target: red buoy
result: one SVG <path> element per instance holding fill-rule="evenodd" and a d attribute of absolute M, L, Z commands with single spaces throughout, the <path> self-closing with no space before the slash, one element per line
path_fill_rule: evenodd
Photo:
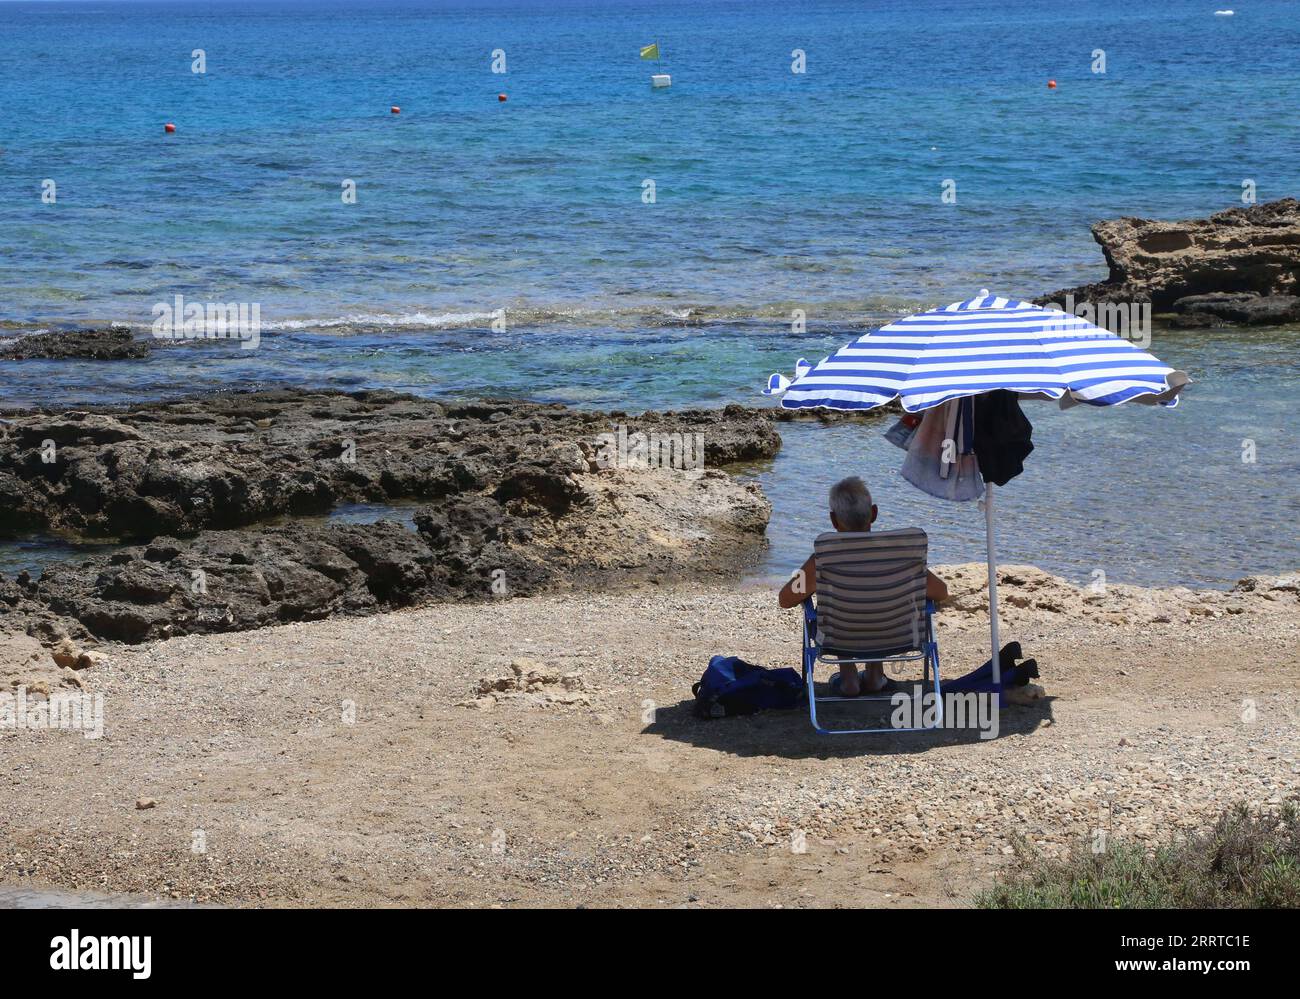
<path fill-rule="evenodd" d="M 1057 84 L 1054 79 L 1049 79 L 1046 86 L 1050 89 L 1057 89 Z"/>
<path fill-rule="evenodd" d="M 165 132 L 170 134 L 171 133 L 175 133 L 177 127 L 172 123 L 169 122 L 164 125 Z"/>
<path fill-rule="evenodd" d="M 395 115 L 400 114 L 401 110 L 399 106 L 390 106 L 390 112 Z"/>
<path fill-rule="evenodd" d="M 499 102 L 503 102 L 507 101 L 507 95 L 504 93 L 499 93 L 497 98 Z"/>

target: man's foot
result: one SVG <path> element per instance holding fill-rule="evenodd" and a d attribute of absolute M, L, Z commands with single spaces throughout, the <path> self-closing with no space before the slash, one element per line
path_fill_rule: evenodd
<path fill-rule="evenodd" d="M 868 666 L 863 675 L 864 682 L 863 687 L 867 693 L 879 693 L 885 690 L 889 685 L 889 680 L 885 677 L 882 664 L 877 663 Z"/>
<path fill-rule="evenodd" d="M 846 697 L 857 697 L 861 691 L 861 685 L 859 676 L 856 666 L 848 666 L 840 668 L 839 696 Z"/>

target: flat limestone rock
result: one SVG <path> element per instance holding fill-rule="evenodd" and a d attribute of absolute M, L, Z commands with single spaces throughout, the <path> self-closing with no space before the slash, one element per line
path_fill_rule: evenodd
<path fill-rule="evenodd" d="M 1175 301 L 1172 306 L 1177 315 L 1176 322 L 1180 325 L 1204 325 L 1206 320 L 1249 325 L 1280 325 L 1300 321 L 1300 295 L 1262 295 L 1252 292 L 1234 293 L 1216 292 L 1210 294 L 1186 296 Z"/>
<path fill-rule="evenodd" d="M 24 687 L 29 695 L 47 695 L 61 688 L 79 688 L 83 685 L 75 672 L 57 665 L 50 654 L 39 641 L 24 633 L 0 629 L 0 693 L 12 693 Z"/>
<path fill-rule="evenodd" d="M 0 360 L 59 359 L 120 360 L 144 358 L 150 353 L 151 344 L 148 340 L 137 338 L 127 329 L 105 329 L 101 330 L 78 330 L 32 334 L 20 337 L 11 344 L 0 346 Z"/>
<path fill-rule="evenodd" d="M 771 508 L 758 485 L 737 480 L 716 466 L 772 456 L 781 444 L 769 412 L 739 408 L 638 415 L 570 410 L 563 406 L 499 402 L 442 403 L 389 392 L 284 392 L 245 394 L 73 412 L 19 414 L 0 427 L 0 536 L 40 530 L 120 538 L 126 546 L 46 567 L 40 579 L 0 580 L 0 621 L 17 630 L 42 632 L 70 668 L 94 667 L 70 639 L 135 643 L 185 634 L 235 631 L 341 615 L 370 614 L 437 601 L 498 598 L 618 582 L 733 573 L 752 560 L 762 546 Z M 394 520 L 348 524 L 319 516 L 346 501 L 406 505 L 414 530 Z"/>
<path fill-rule="evenodd" d="M 628 468 L 644 460 L 657 467 L 665 457 L 687 467 L 713 467 L 775 456 L 781 445 L 770 411 L 739 407 L 637 415 L 574 410 L 558 405 L 495 401 L 444 403 L 391 392 L 272 391 L 234 394 L 68 412 L 8 411 L 0 423 L 0 538 L 38 531 L 139 541 L 249 526 L 278 517 L 323 514 L 339 504 L 438 500 L 495 488 L 504 469 L 530 464 L 582 475 L 602 462 Z"/>
<path fill-rule="evenodd" d="M 1102 249 L 1110 272 L 1105 281 L 1057 292 L 1034 301 L 1062 305 L 1067 295 L 1077 302 L 1150 302 L 1156 312 L 1175 310 L 1188 315 L 1213 316 L 1235 322 L 1272 323 L 1300 321 L 1296 300 L 1300 295 L 1300 201 L 1290 198 L 1223 211 L 1205 218 L 1171 221 L 1127 217 L 1099 222 L 1091 230 Z M 1208 296 L 1237 296 L 1233 302 Z"/>

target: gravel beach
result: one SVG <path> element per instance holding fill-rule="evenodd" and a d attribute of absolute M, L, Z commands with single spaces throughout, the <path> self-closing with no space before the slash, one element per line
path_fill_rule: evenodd
<path fill-rule="evenodd" d="M 1085 837 L 1124 836 L 1151 843 L 1193 826 L 1234 800 L 1261 805 L 1295 795 L 1300 714 L 1300 581 L 1294 576 L 1247 579 L 1231 592 L 1110 586 L 1098 593 L 1027 567 L 1005 566 L 1002 573 L 1003 635 L 1039 660 L 1044 699 L 1003 710 L 997 739 L 982 740 L 972 731 L 830 739 L 813 734 L 802 710 L 704 722 L 691 714 L 690 687 L 714 652 L 732 653 L 768 666 L 795 665 L 799 624 L 766 587 L 644 583 L 590 594 L 561 593 L 483 603 L 448 603 L 382 614 L 100 648 L 103 655 L 75 681 L 104 699 L 104 733 L 95 740 L 70 731 L 0 733 L 9 779 L 0 790 L 0 883 L 22 890 L 53 889 L 238 906 L 964 906 L 1000 866 L 1015 863 L 1013 839 L 1054 854 Z M 982 566 L 940 567 L 954 594 L 937 632 L 949 676 L 965 672 L 987 658 Z"/>

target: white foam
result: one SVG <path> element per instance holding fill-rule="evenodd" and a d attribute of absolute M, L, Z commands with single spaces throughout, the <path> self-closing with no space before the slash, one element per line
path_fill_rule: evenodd
<path fill-rule="evenodd" d="M 489 322 L 495 318 L 494 314 L 477 312 L 431 314 L 423 312 L 397 313 L 367 313 L 324 319 L 293 319 L 265 322 L 262 328 L 283 331 L 328 329 L 346 327 L 375 326 L 401 328 L 452 328 L 478 323 Z"/>

